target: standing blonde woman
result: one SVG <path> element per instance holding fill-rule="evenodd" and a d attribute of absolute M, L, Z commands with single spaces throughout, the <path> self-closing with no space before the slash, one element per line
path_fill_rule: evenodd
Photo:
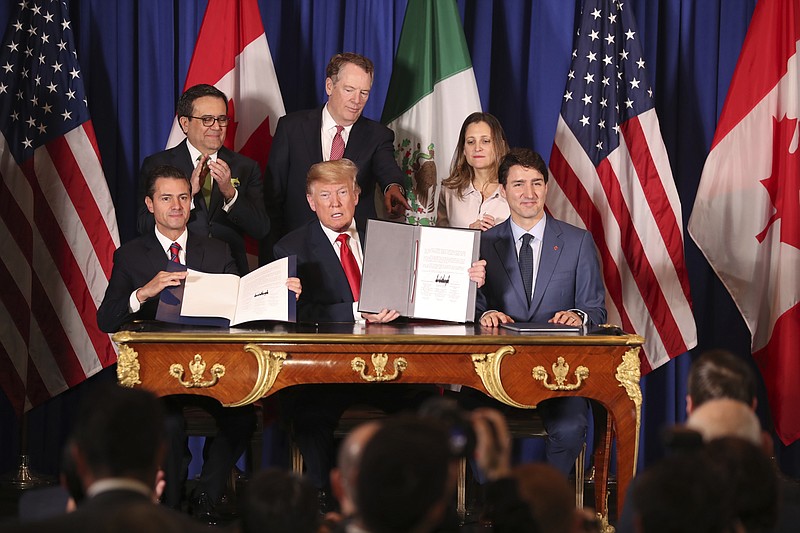
<path fill-rule="evenodd" d="M 508 145 L 504 131 L 497 118 L 488 113 L 476 112 L 469 115 L 462 125 L 451 168 L 450 176 L 442 182 L 437 215 L 437 226 L 468 228 L 486 230 L 508 218 L 510 213 L 507 202 L 500 192 L 497 174 L 500 159 L 508 152 Z"/>

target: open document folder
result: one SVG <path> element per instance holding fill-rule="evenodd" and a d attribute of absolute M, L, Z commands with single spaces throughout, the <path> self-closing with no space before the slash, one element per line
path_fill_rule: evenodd
<path fill-rule="evenodd" d="M 296 276 L 296 256 L 289 256 L 265 265 L 242 277 L 232 274 L 208 274 L 189 269 L 187 277 L 181 285 L 162 290 L 156 320 L 182 324 L 227 327 L 253 321 L 265 320 L 291 322 L 296 322 L 296 295 L 286 287 L 286 278 Z M 167 268 L 172 271 L 187 270 L 185 265 L 170 262 Z"/>
<path fill-rule="evenodd" d="M 479 257 L 480 231 L 468 229 L 416 226 L 386 221 L 368 220 L 359 311 L 377 314 L 383 308 L 397 310 L 401 316 L 459 322 L 474 321 L 477 285 L 470 280 L 468 270 Z"/>

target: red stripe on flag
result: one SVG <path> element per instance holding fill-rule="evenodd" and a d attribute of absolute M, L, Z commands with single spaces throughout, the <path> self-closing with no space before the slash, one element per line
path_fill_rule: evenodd
<path fill-rule="evenodd" d="M 86 183 L 69 148 L 61 138 L 47 145 L 62 146 L 57 152 L 59 159 L 53 159 L 57 175 L 40 175 L 38 180 L 29 176 L 29 181 L 34 197 L 34 221 L 69 293 L 81 319 L 83 328 L 88 336 L 103 367 L 107 366 L 115 361 L 115 355 L 108 335 L 99 330 L 96 320 L 97 307 L 73 251 L 39 185 L 39 179 L 43 182 L 65 180 L 74 188 L 76 181 L 83 184 L 83 193 L 76 206 L 79 216 L 87 208 L 86 204 L 90 203 L 93 210 L 97 208 L 92 196 L 86 194 Z M 42 308 L 48 317 L 46 321 L 47 327 L 52 328 L 60 343 L 66 343 L 62 348 L 58 343 L 53 346 L 53 353 L 64 354 L 65 360 L 58 362 L 66 381 L 72 386 L 86 378 L 78 358 L 59 319 L 58 314 L 49 304 L 49 299 L 48 304 Z M 34 310 L 42 303 L 34 299 L 32 303 Z M 42 298 L 47 299 L 47 294 L 42 287 Z M 100 224 L 108 231 L 101 216 Z M 84 220 L 84 226 L 87 231 L 91 228 Z M 65 327 L 74 327 L 78 324 L 69 324 Z"/>
<path fill-rule="evenodd" d="M 800 302 L 778 317 L 775 323 L 771 338 L 765 347 L 753 353 L 761 371 L 765 384 L 777 435 L 786 446 L 800 438 L 800 418 L 796 413 L 800 400 L 800 389 L 797 385 L 797 378 L 800 374 L 800 358 L 796 356 L 800 344 Z"/>
<path fill-rule="evenodd" d="M 620 186 L 619 179 L 612 168 L 608 158 L 605 158 L 597 168 L 598 175 L 613 215 L 619 227 L 621 248 L 639 291 L 668 354 L 675 355 L 687 350 L 671 308 L 662 291 L 652 266 L 649 262 L 643 245 L 634 225 L 632 216 L 624 199 Z"/>
<path fill-rule="evenodd" d="M 243 0 L 236 2 L 225 0 L 209 0 L 205 15 L 198 36 L 186 79 L 185 88 L 201 83 L 216 84 L 223 75 L 234 69 L 236 58 L 246 46 L 264 33 L 260 12 L 256 0 Z M 226 30 L 225 38 L 220 38 L 219 27 Z"/>
<path fill-rule="evenodd" d="M 113 254 L 116 247 L 108 227 L 92 194 L 87 191 L 87 182 L 66 139 L 62 136 L 51 141 L 46 146 L 58 176 L 64 185 L 65 189 L 86 232 L 101 266 L 107 278 L 110 278 L 113 262 Z"/>
<path fill-rule="evenodd" d="M 635 169 L 643 189 L 645 198 L 649 206 L 657 225 L 687 301 L 691 303 L 691 295 L 685 265 L 683 246 L 682 226 L 677 221 L 662 180 L 656 167 L 638 116 L 623 123 L 621 129 Z M 668 353 L 672 357 L 678 353 Z"/>
<path fill-rule="evenodd" d="M 0 294 L 4 304 L 11 317 L 14 326 L 6 323 L 6 327 L 16 327 L 17 333 L 28 351 L 29 347 L 31 334 L 31 308 L 16 282 L 7 268 L 4 262 L 0 261 L 0 285 L 4 286 Z M 9 376 L 7 381 L 0 381 L 10 399 L 13 393 L 5 388 L 6 383 L 12 384 L 17 380 L 24 387 L 16 401 L 22 402 L 13 406 L 23 410 L 25 394 L 29 397 L 34 405 L 39 401 L 43 401 L 49 398 L 50 394 L 40 376 L 36 367 L 32 362 L 27 350 L 25 354 L 26 378 L 24 383 L 9 359 L 7 366 L 13 368 L 17 379 L 15 380 Z M 0 361 L 9 356 L 3 347 L 4 356 L 0 353 Z"/>
<path fill-rule="evenodd" d="M 550 167 L 554 178 L 592 235 L 597 237 L 593 239 L 600 255 L 607 294 L 619 311 L 623 330 L 628 331 L 633 331 L 633 325 L 628 315 L 624 304 L 621 277 L 616 263 L 604 238 L 604 227 L 602 217 L 579 179 L 555 143 L 551 152 Z"/>
<path fill-rule="evenodd" d="M 750 24 L 713 140 L 712 149 L 771 91 L 782 77 L 787 73 L 788 59 L 796 53 L 795 43 L 800 39 L 800 4 L 795 0 L 760 0 Z"/>

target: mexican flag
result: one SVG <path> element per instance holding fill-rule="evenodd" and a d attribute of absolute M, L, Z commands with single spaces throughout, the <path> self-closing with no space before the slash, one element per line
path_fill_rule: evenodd
<path fill-rule="evenodd" d="M 412 209 L 405 214 L 408 224 L 435 225 L 439 185 L 448 175 L 461 124 L 470 113 L 482 110 L 472 66 L 455 0 L 410 0 L 407 8 L 383 113 L 382 122 L 395 132 L 395 157 L 401 169 L 405 172 L 407 197 Z"/>

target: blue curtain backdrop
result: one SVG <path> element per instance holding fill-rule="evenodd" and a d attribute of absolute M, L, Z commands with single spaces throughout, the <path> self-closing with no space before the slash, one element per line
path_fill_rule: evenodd
<path fill-rule="evenodd" d="M 173 117 L 175 102 L 182 89 L 207 0 L 71 0 L 70 9 L 77 47 L 105 172 L 115 203 L 123 242 L 135 236 L 136 180 L 142 158 L 164 148 Z M 701 172 L 756 0 L 627 0 L 625 7 L 634 10 L 656 96 L 656 105 L 682 204 L 685 224 L 690 215 Z M 532 147 L 549 159 L 580 7 L 580 0 L 458 0 L 483 108 L 499 117 L 512 145 Z M 407 0 L 258 0 L 287 112 L 317 106 L 324 101 L 324 68 L 330 56 L 339 51 L 356 51 L 371 57 L 376 65 L 376 77 L 364 115 L 377 120 L 381 116 Z M 726 348 L 749 360 L 749 332 L 724 288 L 687 235 L 686 254 L 700 342 L 694 354 L 713 347 Z M 645 399 L 640 467 L 661 456 L 659 433 L 664 426 L 684 420 L 685 375 L 693 355 L 683 355 L 643 379 Z M 114 377 L 106 372 L 30 413 L 27 448 L 38 472 L 56 473 L 60 448 L 72 420 L 75 402 L 93 382 Z M 0 473 L 15 467 L 21 432 L 4 396 L 0 395 Z M 798 446 L 776 450 L 784 471 L 800 478 Z M 17 8 L 17 2 L 1 2 L 0 31 L 4 31 Z M 766 428 L 771 425 L 762 390 L 759 413 Z"/>

